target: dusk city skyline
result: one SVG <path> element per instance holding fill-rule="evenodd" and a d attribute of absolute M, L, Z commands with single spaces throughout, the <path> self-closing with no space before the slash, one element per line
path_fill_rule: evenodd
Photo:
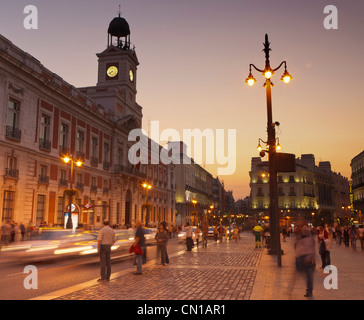
<path fill-rule="evenodd" d="M 74 1 L 18 0 L 2 4 L 0 12 L 0 251 L 0 300 L 112 300 L 120 303 L 115 310 L 134 319 L 152 316 L 174 319 L 194 316 L 223 319 L 256 310 L 241 302 L 249 300 L 364 300 L 364 143 L 362 129 L 364 116 L 363 63 L 364 2 L 356 0 L 255 0 L 80 0 Z M 79 308 L 83 316 L 96 308 Z"/>
<path fill-rule="evenodd" d="M 123 17 L 127 18 L 131 28 L 131 39 L 141 63 L 138 70 L 137 88 L 138 94 L 137 101 L 143 108 L 143 129 L 147 131 L 151 121 L 159 121 L 160 129 L 173 128 L 180 132 L 184 129 L 237 129 L 237 167 L 234 175 L 219 177 L 238 199 L 249 195 L 249 174 L 251 157 L 259 156 L 256 147 L 258 138 L 266 139 L 266 113 L 263 77 L 256 72 L 257 85 L 251 88 L 243 84 L 251 63 L 264 67 L 263 41 L 265 33 L 269 34 L 272 49 L 271 59 L 274 66 L 286 59 L 293 80 L 288 86 L 279 82 L 281 74 L 273 76 L 273 119 L 280 122 L 279 138 L 284 152 L 292 153 L 299 157 L 303 154 L 315 154 L 317 161 L 330 161 L 333 170 L 350 178 L 350 160 L 363 149 L 362 137 L 357 134 L 364 111 L 360 86 L 363 67 L 360 63 L 363 43 L 360 39 L 363 22 L 360 15 L 364 5 L 355 1 L 329 4 L 337 5 L 339 21 L 338 30 L 327 30 L 323 27 L 325 1 L 277 1 L 273 3 L 268 1 L 243 2 L 239 1 L 187 1 L 110 1 L 106 4 L 99 1 L 85 1 L 53 3 L 38 0 L 33 3 L 38 8 L 39 30 L 26 30 L 23 26 L 25 1 L 18 1 L 3 8 L 0 25 L 3 35 L 72 85 L 79 87 L 94 85 L 97 80 L 97 54 L 106 47 L 106 34 L 105 29 L 111 18 L 117 15 L 120 3 Z M 216 165 L 206 165 L 206 169 L 216 175 Z"/>

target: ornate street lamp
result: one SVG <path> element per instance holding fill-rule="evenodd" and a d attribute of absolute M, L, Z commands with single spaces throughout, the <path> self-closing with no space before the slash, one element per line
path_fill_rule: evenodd
<path fill-rule="evenodd" d="M 268 40 L 268 36 L 266 33 L 264 47 L 265 57 L 265 68 L 263 69 L 257 68 L 254 64 L 250 64 L 248 78 L 244 81 L 250 86 L 254 85 L 257 81 L 252 74 L 252 67 L 263 75 L 266 78 L 264 86 L 266 90 L 267 104 L 267 128 L 268 138 L 266 142 L 260 139 L 259 139 L 257 148 L 260 152 L 260 156 L 263 157 L 267 152 L 269 156 L 269 173 L 270 209 L 270 223 L 272 242 L 272 248 L 270 252 L 272 254 L 277 254 L 278 266 L 281 266 L 281 250 L 279 224 L 278 201 L 277 170 L 277 160 L 276 151 L 282 149 L 276 136 L 275 127 L 280 125 L 278 122 L 273 122 L 272 117 L 272 106 L 271 89 L 273 86 L 271 79 L 275 72 L 279 70 L 284 64 L 285 70 L 281 78 L 284 83 L 288 83 L 292 80 L 292 76 L 288 73 L 286 61 L 284 61 L 276 68 L 271 69 L 270 62 L 270 50 L 271 52 L 270 44 Z M 266 143 L 266 150 L 261 146 L 260 142 Z"/>
<path fill-rule="evenodd" d="M 146 182 L 142 184 L 143 189 L 144 187 L 146 200 L 144 206 L 145 204 L 146 209 L 145 226 L 147 227 L 149 223 L 149 207 L 151 206 L 148 202 L 148 191 L 152 189 L 152 185 L 150 185 L 150 184 Z"/>
<path fill-rule="evenodd" d="M 83 163 L 83 161 L 79 159 L 74 160 L 72 156 L 68 155 L 67 155 L 62 158 L 62 161 L 66 164 L 70 164 L 71 166 L 70 179 L 70 189 L 66 190 L 69 194 L 68 218 L 68 219 L 66 223 L 66 229 L 73 229 L 72 214 L 73 195 L 75 195 L 77 190 L 73 189 L 74 164 L 78 167 L 82 167 Z"/>

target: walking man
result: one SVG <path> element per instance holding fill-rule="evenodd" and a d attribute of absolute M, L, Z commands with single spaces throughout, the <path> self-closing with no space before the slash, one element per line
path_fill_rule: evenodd
<path fill-rule="evenodd" d="M 193 246 L 193 240 L 192 235 L 193 237 L 192 227 L 190 227 L 188 222 L 187 221 L 185 229 L 186 233 L 186 242 L 187 250 L 185 251 L 191 251 Z"/>
<path fill-rule="evenodd" d="M 315 248 L 315 242 L 306 224 L 299 227 L 296 233 L 295 253 L 296 255 L 296 265 L 297 271 L 306 275 L 306 292 L 305 297 L 312 297 L 313 293 L 313 274 L 314 270 Z"/>
<path fill-rule="evenodd" d="M 104 219 L 104 227 L 100 231 L 98 237 L 98 245 L 97 249 L 100 256 L 100 264 L 101 266 L 99 282 L 110 281 L 111 271 L 111 247 L 115 244 L 116 238 L 114 231 L 109 226 L 109 221 Z"/>
<path fill-rule="evenodd" d="M 261 238 L 262 232 L 265 230 L 257 223 L 255 227 L 253 228 L 253 232 L 255 236 L 255 248 L 259 248 L 263 247 L 261 245 Z"/>

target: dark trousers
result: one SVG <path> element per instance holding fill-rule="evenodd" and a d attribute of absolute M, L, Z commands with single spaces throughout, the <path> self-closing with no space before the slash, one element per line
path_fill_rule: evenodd
<path fill-rule="evenodd" d="M 157 256 L 158 258 L 160 254 L 161 260 L 161 264 L 164 266 L 166 262 L 166 246 L 164 245 L 157 245 Z"/>
<path fill-rule="evenodd" d="M 313 291 L 313 282 L 314 266 L 312 262 L 311 261 L 307 261 L 307 257 L 305 256 L 301 256 L 296 259 L 296 267 L 299 272 L 305 274 L 306 278 L 306 293 L 312 295 Z"/>
<path fill-rule="evenodd" d="M 191 251 L 193 246 L 193 242 L 192 237 L 186 237 L 186 246 L 188 251 Z"/>
<path fill-rule="evenodd" d="M 330 251 L 325 251 L 325 253 L 321 254 L 322 268 L 323 269 L 328 265 L 330 265 L 331 264 Z"/>
<path fill-rule="evenodd" d="M 101 245 L 100 248 L 100 264 L 101 268 L 100 272 L 100 276 L 102 280 L 110 280 L 111 272 L 111 245 Z"/>

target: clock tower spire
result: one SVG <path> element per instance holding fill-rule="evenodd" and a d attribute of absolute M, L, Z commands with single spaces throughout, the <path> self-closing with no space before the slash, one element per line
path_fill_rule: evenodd
<path fill-rule="evenodd" d="M 121 13 L 119 11 L 119 16 L 113 19 L 109 25 L 107 46 L 106 50 L 101 53 L 97 54 L 99 60 L 98 81 L 97 86 L 102 87 L 108 86 L 106 87 L 114 86 L 121 90 L 125 93 L 127 100 L 135 101 L 135 97 L 137 92 L 136 87 L 136 75 L 139 62 L 136 54 L 135 47 L 131 42 L 131 34 L 129 24 L 125 19 L 121 17 Z"/>
<path fill-rule="evenodd" d="M 116 119 L 132 118 L 141 126 L 142 116 L 142 107 L 136 102 L 137 86 L 136 88 L 137 78 L 137 68 L 139 64 L 135 49 L 131 42 L 131 34 L 128 22 L 120 14 L 110 22 L 107 33 L 108 36 L 107 47 L 103 52 L 97 54 L 98 60 L 98 80 L 96 86 L 83 88 L 83 92 L 89 95 L 94 101 L 110 111 L 115 115 Z"/>

